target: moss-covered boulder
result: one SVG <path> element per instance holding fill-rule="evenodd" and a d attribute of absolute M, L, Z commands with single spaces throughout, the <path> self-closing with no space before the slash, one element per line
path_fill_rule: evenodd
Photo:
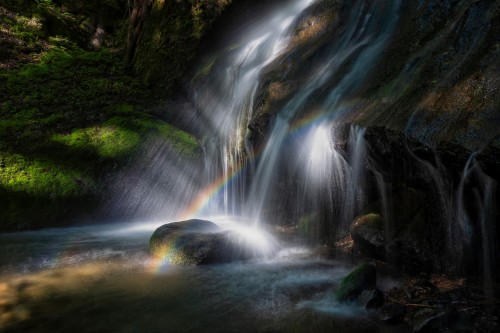
<path fill-rule="evenodd" d="M 354 300 L 365 290 L 371 290 L 375 289 L 376 285 L 377 278 L 376 265 L 373 263 L 366 263 L 357 267 L 342 280 L 335 294 L 336 299 L 339 301 L 350 301 Z"/>
<path fill-rule="evenodd" d="M 232 261 L 247 260 L 255 257 L 260 254 L 248 240 L 239 233 L 235 231 L 225 231 L 212 222 L 203 220 L 194 219 L 185 221 L 172 223 L 164 225 L 155 230 L 150 239 L 150 249 L 151 253 L 154 257 L 168 262 L 172 264 L 189 265 L 198 265 L 231 262 Z"/>

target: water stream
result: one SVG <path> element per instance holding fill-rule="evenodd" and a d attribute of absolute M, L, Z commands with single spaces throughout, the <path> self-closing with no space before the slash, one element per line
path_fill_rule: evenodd
<path fill-rule="evenodd" d="M 333 326 L 340 332 L 356 332 L 360 329 L 378 329 L 380 325 L 374 315 L 354 305 L 336 303 L 334 292 L 342 277 L 352 268 L 344 263 L 322 259 L 305 247 L 284 247 L 272 258 L 241 263 L 193 267 L 173 266 L 152 259 L 148 252 L 148 239 L 157 224 L 139 223 L 77 227 L 0 235 L 0 331 L 5 332 L 101 332 L 105 331 L 124 332 L 282 332 L 304 331 L 329 332 Z"/>

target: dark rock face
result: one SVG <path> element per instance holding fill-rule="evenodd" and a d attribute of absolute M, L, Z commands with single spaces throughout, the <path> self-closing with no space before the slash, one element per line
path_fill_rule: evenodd
<path fill-rule="evenodd" d="M 397 323 L 402 321 L 407 312 L 407 307 L 401 304 L 393 303 L 395 304 L 388 304 L 384 306 L 381 310 L 381 313 L 383 316 L 382 320 L 388 323 L 393 324 Z"/>
<path fill-rule="evenodd" d="M 167 261 L 173 264 L 192 265 L 197 265 L 229 262 L 234 261 L 247 260 L 263 254 L 255 250 L 251 244 L 236 231 L 224 231 L 212 222 L 203 220 L 194 219 L 186 221 L 172 223 L 161 226 L 152 235 L 150 241 L 150 251 L 154 257 Z"/>
<path fill-rule="evenodd" d="M 379 290 L 375 289 L 376 290 L 363 290 L 359 296 L 358 297 L 358 303 L 366 309 L 370 309 L 377 308 L 381 307 L 383 305 L 384 301 L 383 293 Z"/>
<path fill-rule="evenodd" d="M 375 212 L 382 215 L 386 252 L 382 251 L 382 243 L 372 244 L 362 237 L 358 230 L 354 230 L 361 250 L 376 258 L 385 258 L 409 272 L 430 271 L 462 272 L 472 273 L 483 269 L 478 266 L 499 249 L 496 245 L 500 205 L 497 185 L 500 180 L 500 96 L 495 89 L 499 84 L 498 49 L 499 13 L 496 1 L 433 0 L 429 1 L 403 2 L 399 10 L 399 20 L 381 56 L 363 83 L 345 99 L 350 109 L 337 118 L 348 128 L 354 125 L 366 128 L 365 141 L 369 149 L 366 168 L 368 205 L 382 199 L 374 189 L 381 184 L 387 189 L 385 207 L 361 211 L 367 213 Z M 310 71 L 323 61 L 344 30 L 353 2 L 341 1 L 319 1 L 304 15 L 286 53 L 265 69 L 256 102 L 257 107 L 250 125 L 250 140 L 257 146 L 263 142 L 276 115 L 300 88 Z M 320 107 L 326 93 L 335 87 L 349 68 L 346 64 L 320 89 L 310 96 L 304 111 L 296 116 L 306 118 L 308 110 Z M 326 226 L 320 229 L 327 241 L 335 238 L 335 229 Z M 476 260 L 471 253 L 482 253 L 485 259 Z M 469 179 L 463 179 L 468 163 L 470 167 Z M 342 148 L 347 157 L 352 148 L 346 145 Z M 483 244 L 489 244 L 489 249 L 483 251 Z M 489 270 L 496 270 L 492 261 Z M 325 219 L 325 225 L 335 218 Z"/>
<path fill-rule="evenodd" d="M 460 273 L 474 273 L 481 269 L 477 256 L 483 255 L 483 245 L 494 246 L 495 232 L 494 221 L 498 221 L 498 208 L 497 183 L 500 178 L 491 170 L 499 168 L 493 155 L 485 152 L 473 154 L 456 144 L 442 144 L 433 148 L 394 130 L 380 127 L 373 127 L 366 130 L 365 139 L 370 144 L 370 158 L 375 162 L 368 166 L 369 173 L 375 174 L 383 171 L 383 186 L 386 190 L 386 211 L 390 216 L 384 216 L 385 230 L 391 230 L 386 237 L 386 259 L 410 273 L 417 273 L 421 271 L 442 271 Z M 378 201 L 370 205 L 371 211 L 383 212 L 384 208 Z M 491 237 L 487 233 L 484 240 L 480 240 L 481 231 L 486 227 L 491 231 Z M 373 194 L 373 201 L 380 200 L 379 194 Z M 471 254 L 476 252 L 476 258 Z M 481 220 L 486 221 L 483 226 Z"/>
<path fill-rule="evenodd" d="M 132 8 L 126 46 L 126 60 L 144 80 L 159 92 L 170 93 L 176 83 L 186 72 L 189 64 L 195 57 L 198 51 L 200 41 L 231 0 L 223 1 L 162 1 L 156 0 L 152 1 L 134 0 Z"/>
<path fill-rule="evenodd" d="M 404 2 L 400 10 L 400 20 L 391 40 L 378 64 L 355 97 L 356 103 L 345 116 L 346 120 L 367 127 L 380 126 L 401 132 L 430 146 L 446 143 L 453 143 L 470 150 L 478 150 L 490 145 L 498 147 L 499 128 L 500 120 L 497 112 L 500 99 L 494 88 L 499 85 L 497 35 L 499 27 L 498 6 L 494 1 L 443 1 L 433 0 L 424 2 Z M 301 79 L 308 75 L 306 71 L 315 66 L 338 36 L 335 32 L 343 30 L 352 4 L 346 1 L 319 1 L 303 20 L 314 24 L 300 26 L 289 48 L 289 52 L 269 68 L 264 78 L 260 94 L 259 109 L 250 126 L 258 143 L 263 137 L 274 114 L 296 90 Z M 329 84 L 333 85 L 340 79 L 334 76 Z M 300 36 L 307 36 L 307 41 L 301 41 Z"/>
<path fill-rule="evenodd" d="M 385 239 L 382 221 L 379 214 L 370 214 L 364 215 L 356 218 L 351 227 L 351 235 L 356 245 L 363 254 L 373 258 L 382 259 L 385 257 Z"/>

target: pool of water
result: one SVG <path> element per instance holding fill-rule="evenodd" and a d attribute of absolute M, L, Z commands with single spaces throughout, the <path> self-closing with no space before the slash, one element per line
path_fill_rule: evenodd
<path fill-rule="evenodd" d="M 307 248 L 284 246 L 272 257 L 256 261 L 193 267 L 174 266 L 153 260 L 148 253 L 148 241 L 152 231 L 143 225 L 107 225 L 58 229 L 53 229 L 0 235 L 0 331 L 11 332 L 269 332 L 363 332 L 390 331 L 395 328 L 381 326 L 375 314 L 354 305 L 338 304 L 334 298 L 334 292 L 340 281 L 353 267 L 347 264 L 315 257 Z"/>

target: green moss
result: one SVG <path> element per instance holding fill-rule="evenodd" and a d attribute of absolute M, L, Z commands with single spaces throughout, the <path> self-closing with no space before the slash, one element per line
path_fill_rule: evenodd
<path fill-rule="evenodd" d="M 134 113 L 133 108 L 129 105 L 115 106 L 115 110 L 124 111 L 130 115 L 127 117 L 114 117 L 105 122 L 101 125 L 82 129 L 77 129 L 68 134 L 55 134 L 52 138 L 53 142 L 61 143 L 73 150 L 86 150 L 90 149 L 96 151 L 100 157 L 117 159 L 131 156 L 140 148 L 142 143 L 149 137 L 156 135 L 164 140 L 185 157 L 195 157 L 199 152 L 199 145 L 195 138 L 189 134 L 159 120 L 139 113 Z"/>
<path fill-rule="evenodd" d="M 41 197 L 48 197 L 52 199 L 67 197 L 74 197 L 84 195 L 96 186 L 93 180 L 82 172 L 75 170 L 68 170 L 62 165 L 54 164 L 48 160 L 27 158 L 19 154 L 0 152 L 0 183 L 4 189 L 13 192 L 21 192 L 30 196 Z"/>
<path fill-rule="evenodd" d="M 123 63 L 121 54 L 102 49 L 98 51 L 85 50 L 95 22 L 120 34 L 124 16 L 125 0 L 87 1 L 60 0 L 54 1 L 4 0 L 0 5 L 0 28 L 7 38 L 0 45 L 0 77 L 0 230 L 26 229 L 67 224 L 72 220 L 94 212 L 106 193 L 105 187 L 108 177 L 123 169 L 149 140 L 163 140 L 183 158 L 196 158 L 199 152 L 198 143 L 192 136 L 148 114 L 146 110 L 155 102 L 148 86 L 129 73 Z M 167 38 L 164 32 L 159 31 L 158 43 Z M 181 44 L 185 36 L 170 36 Z M 181 19 L 177 28 L 185 29 L 184 23 Z M 21 55 L 28 63 L 20 61 Z"/>
<path fill-rule="evenodd" d="M 206 33 L 220 13 L 231 1 L 186 1 L 170 2 L 155 0 L 145 22 L 142 36 L 136 50 L 133 64 L 134 68 L 147 84 L 152 86 L 157 91 L 163 93 L 170 93 L 176 82 L 181 79 L 196 54 L 201 39 Z"/>
<path fill-rule="evenodd" d="M 169 124 L 156 122 L 154 126 L 163 139 L 170 143 L 178 152 L 182 155 L 186 157 L 193 158 L 199 156 L 200 151 L 200 147 L 198 142 L 193 136 L 170 125 Z"/>
<path fill-rule="evenodd" d="M 376 269 L 374 263 L 367 263 L 361 265 L 357 267 L 341 281 L 341 283 L 335 294 L 337 301 L 343 301 L 348 300 L 351 298 L 356 297 L 364 290 L 375 289 L 377 275 L 376 274 Z"/>
<path fill-rule="evenodd" d="M 102 126 L 97 126 L 84 129 L 79 129 L 75 130 L 69 134 L 55 134 L 52 138 L 53 141 L 67 145 L 71 150 L 79 150 L 91 148 L 93 150 L 97 151 L 99 156 L 107 158 L 118 158 L 131 153 L 135 151 L 141 140 L 141 138 L 139 134 L 129 130 L 106 125 Z"/>
<path fill-rule="evenodd" d="M 18 69 L 0 71 L 0 79 L 4 89 L 0 90 L 0 182 L 0 198 L 2 205 L 0 212 L 0 230 L 6 230 L 58 225 L 71 219 L 92 212 L 105 194 L 104 185 L 108 176 L 124 167 L 149 139 L 164 140 L 183 157 L 196 157 L 199 150 L 198 143 L 192 136 L 146 113 L 151 101 L 149 89 L 138 80 L 127 73 L 121 63 L 120 56 L 105 50 L 94 52 L 84 51 L 68 42 L 60 47 L 54 47 L 43 55 L 39 63 L 25 65 Z"/>

